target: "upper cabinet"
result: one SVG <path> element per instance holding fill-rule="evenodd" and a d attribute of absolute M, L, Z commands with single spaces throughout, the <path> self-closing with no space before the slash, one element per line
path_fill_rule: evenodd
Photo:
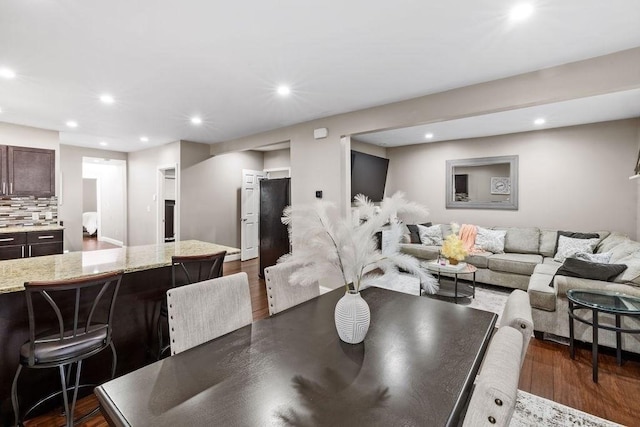
<path fill-rule="evenodd" d="M 10 146 L 0 146 L 0 175 L 2 179 L 0 190 L 2 195 L 20 196 L 51 197 L 55 195 L 55 150 Z"/>

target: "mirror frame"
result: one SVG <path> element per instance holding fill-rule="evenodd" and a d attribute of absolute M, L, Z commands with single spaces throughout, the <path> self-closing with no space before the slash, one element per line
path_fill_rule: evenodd
<path fill-rule="evenodd" d="M 446 162 L 446 209 L 480 209 L 503 210 L 518 210 L 518 154 L 511 156 L 500 156 L 479 158 L 448 160 Z M 456 201 L 453 194 L 454 188 L 454 167 L 460 167 L 479 166 L 499 164 L 503 164 L 508 163 L 510 167 L 510 175 L 511 187 L 510 200 L 506 202 L 474 201 L 465 202 L 461 201 Z"/>

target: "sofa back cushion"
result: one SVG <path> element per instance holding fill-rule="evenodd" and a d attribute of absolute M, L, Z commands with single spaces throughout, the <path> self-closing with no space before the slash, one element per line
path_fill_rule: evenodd
<path fill-rule="evenodd" d="M 538 254 L 539 252 L 540 236 L 540 229 L 536 227 L 522 228 L 517 227 L 507 228 L 500 228 L 496 227 L 495 230 L 506 230 L 504 250 L 505 253 L 517 253 Z"/>
<path fill-rule="evenodd" d="M 419 230 L 417 224 L 407 224 L 406 227 L 408 229 L 409 235 L 409 242 L 406 243 L 416 243 L 420 244 L 421 242 Z M 432 226 L 432 222 L 429 222 L 421 224 L 420 225 L 428 227 Z"/>
<path fill-rule="evenodd" d="M 545 257 L 553 257 L 555 254 L 557 235 L 557 230 L 540 230 L 539 245 L 539 253 Z"/>
<path fill-rule="evenodd" d="M 621 233 L 613 232 L 607 237 L 602 240 L 598 245 L 596 249 L 597 254 L 598 253 L 611 252 L 613 248 L 620 244 L 624 242 L 630 241 L 629 237 Z"/>
<path fill-rule="evenodd" d="M 617 261 L 618 263 L 626 265 L 627 269 L 619 276 L 615 280 L 615 282 L 628 284 L 636 286 L 640 286 L 640 253 L 635 253 L 630 255 Z"/>

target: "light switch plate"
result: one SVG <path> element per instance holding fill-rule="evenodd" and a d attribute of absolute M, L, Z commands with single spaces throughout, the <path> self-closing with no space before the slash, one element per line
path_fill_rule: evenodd
<path fill-rule="evenodd" d="M 52 219 L 52 212 L 46 212 L 45 215 L 45 219 L 50 220 Z"/>
<path fill-rule="evenodd" d="M 38 220 L 39 218 L 39 214 L 37 212 L 33 212 L 32 215 L 32 220 Z"/>

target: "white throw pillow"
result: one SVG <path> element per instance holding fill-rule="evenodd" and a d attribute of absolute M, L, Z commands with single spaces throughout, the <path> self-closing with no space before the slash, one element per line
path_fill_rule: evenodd
<path fill-rule="evenodd" d="M 599 238 L 585 239 L 572 238 L 560 235 L 558 242 L 558 248 L 554 260 L 558 262 L 563 262 L 567 257 L 571 257 L 578 253 L 592 253 L 600 240 Z"/>
<path fill-rule="evenodd" d="M 418 228 L 421 242 L 423 245 L 434 246 L 441 246 L 443 243 L 442 231 L 441 230 L 440 225 L 435 225 L 428 227 L 417 224 Z"/>
<path fill-rule="evenodd" d="M 492 230 L 481 227 L 477 227 L 477 234 L 475 242 L 476 247 L 481 250 L 491 252 L 495 254 L 500 254 L 504 253 L 505 238 L 507 230 Z"/>
<path fill-rule="evenodd" d="M 612 256 L 612 252 L 597 253 L 593 253 L 579 252 L 575 254 L 574 253 L 573 257 L 579 259 L 591 262 L 607 264 L 611 262 L 610 261 Z"/>

